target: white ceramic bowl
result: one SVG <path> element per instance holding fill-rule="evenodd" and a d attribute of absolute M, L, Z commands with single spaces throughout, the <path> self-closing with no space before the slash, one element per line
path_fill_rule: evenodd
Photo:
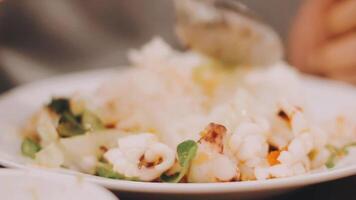
<path fill-rule="evenodd" d="M 5 200 L 77 200 L 81 199 L 90 200 L 118 200 L 115 196 L 104 188 L 85 182 L 81 179 L 66 175 L 61 175 L 40 171 L 31 171 L 7 169 L 0 169 L 0 199 Z"/>
<path fill-rule="evenodd" d="M 195 184 L 175 184 L 134 182 L 106 179 L 98 177 L 81 174 L 82 178 L 114 190 L 124 197 L 133 197 L 133 199 L 141 197 L 145 199 L 212 199 L 216 200 L 221 199 L 239 199 L 265 197 L 295 189 L 308 185 L 336 179 L 356 174 L 356 166 L 354 163 L 325 172 L 316 173 L 287 178 L 262 181 L 241 182 L 229 183 Z M 0 164 L 9 167 L 28 169 L 34 169 L 35 167 L 28 164 L 29 160 L 21 156 L 20 149 L 21 139 L 18 130 L 28 117 L 38 109 L 54 95 L 65 95 L 77 90 L 83 90 L 88 91 L 96 89 L 99 84 L 117 73 L 115 70 L 97 70 L 53 78 L 23 86 L 11 91 L 0 98 Z M 320 119 L 331 117 L 346 112 L 356 112 L 356 88 L 336 82 L 321 80 L 309 77 L 304 77 L 303 82 L 306 92 L 306 97 L 308 101 L 308 108 Z M 62 173 L 80 174 L 75 172 L 71 172 L 64 170 L 50 170 Z"/>

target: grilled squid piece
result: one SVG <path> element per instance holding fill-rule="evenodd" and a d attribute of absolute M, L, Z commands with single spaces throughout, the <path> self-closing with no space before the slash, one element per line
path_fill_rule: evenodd
<path fill-rule="evenodd" d="M 230 137 L 229 144 L 230 148 L 236 157 L 240 160 L 246 162 L 250 160 L 262 158 L 266 157 L 268 150 L 267 138 L 266 137 L 268 130 L 268 125 L 265 125 L 262 121 L 261 123 L 251 122 L 244 122 L 236 129 L 234 134 Z"/>
<path fill-rule="evenodd" d="M 110 150 L 104 154 L 104 158 L 113 165 L 113 170 L 118 173 L 124 175 L 125 177 L 138 179 L 142 181 L 152 181 L 160 177 L 161 174 L 166 171 L 174 165 L 175 159 L 175 152 L 166 145 L 158 142 L 158 138 L 154 135 L 146 133 L 141 134 L 129 136 L 122 138 L 118 139 L 118 147 Z"/>
<path fill-rule="evenodd" d="M 280 108 L 278 114 L 279 117 L 286 121 L 294 135 L 295 136 L 297 136 L 304 133 L 310 132 L 310 127 L 304 115 L 303 110 L 301 107 L 295 106 L 290 105 L 288 102 L 284 101 L 283 100 L 280 104 Z"/>
<path fill-rule="evenodd" d="M 238 168 L 236 162 L 227 155 L 225 151 L 224 141 L 226 138 L 227 131 L 225 127 L 221 125 L 212 123 L 203 131 L 201 139 L 198 142 L 198 149 L 197 154 L 195 158 L 192 163 L 188 176 L 188 182 L 225 182 L 236 181 L 239 179 L 240 173 Z"/>
<path fill-rule="evenodd" d="M 282 177 L 286 177 L 298 175 L 305 173 L 312 167 L 314 168 L 319 167 L 325 163 L 328 156 L 325 149 L 326 141 L 322 141 L 320 135 L 323 134 L 321 131 L 309 125 L 306 119 L 302 108 L 288 104 L 287 102 L 282 102 L 280 105 L 280 109 L 277 115 L 287 122 L 291 132 L 294 136 L 292 140 L 290 140 L 287 146 L 280 150 L 278 152 L 276 163 L 267 168 L 260 168 L 256 170 L 256 172 L 258 179 L 265 179 L 273 177 L 279 178 Z"/>
<path fill-rule="evenodd" d="M 268 145 L 266 136 L 269 130 L 268 123 L 261 120 L 260 122 L 247 122 L 241 123 L 239 127 L 235 131 L 235 132 L 231 137 L 229 141 L 229 146 L 232 152 L 235 157 L 240 163 L 240 168 L 243 173 L 242 180 L 255 180 L 255 175 L 254 173 L 255 167 L 263 165 L 266 161 L 266 157 L 268 153 Z"/>
<path fill-rule="evenodd" d="M 275 177 L 285 177 L 294 175 L 298 175 L 306 172 L 310 167 L 310 163 L 308 155 L 314 148 L 313 138 L 310 127 L 304 115 L 302 108 L 297 106 L 293 106 L 284 101 L 280 105 L 280 111 L 278 112 L 278 116 L 284 119 L 288 125 L 294 137 L 289 143 L 285 149 L 281 151 L 277 159 L 279 163 L 271 167 L 270 172 L 270 176 Z"/>

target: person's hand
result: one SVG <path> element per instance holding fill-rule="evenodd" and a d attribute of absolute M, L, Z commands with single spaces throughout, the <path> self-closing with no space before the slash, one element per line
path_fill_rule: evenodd
<path fill-rule="evenodd" d="M 305 0 L 297 16 L 294 24 L 292 28 L 289 40 L 289 58 L 292 64 L 298 67 L 303 71 L 323 75 L 337 79 L 344 80 L 349 82 L 356 83 L 356 0 Z"/>

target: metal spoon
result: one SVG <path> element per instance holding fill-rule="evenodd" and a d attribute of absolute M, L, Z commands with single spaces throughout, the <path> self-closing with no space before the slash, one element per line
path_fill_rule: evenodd
<path fill-rule="evenodd" d="M 263 66 L 272 64 L 282 59 L 283 55 L 283 49 L 281 40 L 276 32 L 269 26 L 264 23 L 250 10 L 242 4 L 234 0 L 175 0 L 177 23 L 176 27 L 178 36 L 182 42 L 190 48 L 229 65 L 259 65 Z"/>

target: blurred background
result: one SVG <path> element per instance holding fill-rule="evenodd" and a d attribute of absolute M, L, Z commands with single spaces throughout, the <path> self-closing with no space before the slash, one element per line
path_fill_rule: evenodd
<path fill-rule="evenodd" d="M 96 68 L 112 67 L 127 64 L 126 53 L 129 48 L 139 47 L 156 35 L 161 36 L 173 46 L 179 48 L 178 42 L 174 32 L 174 10 L 172 0 L 62 0 L 58 1 L 38 0 L 25 1 L 21 0 L 1 0 L 0 5 L 0 92 L 16 85 L 63 73 Z M 244 0 L 243 2 L 258 13 L 265 21 L 273 26 L 285 40 L 292 20 L 302 0 Z"/>

